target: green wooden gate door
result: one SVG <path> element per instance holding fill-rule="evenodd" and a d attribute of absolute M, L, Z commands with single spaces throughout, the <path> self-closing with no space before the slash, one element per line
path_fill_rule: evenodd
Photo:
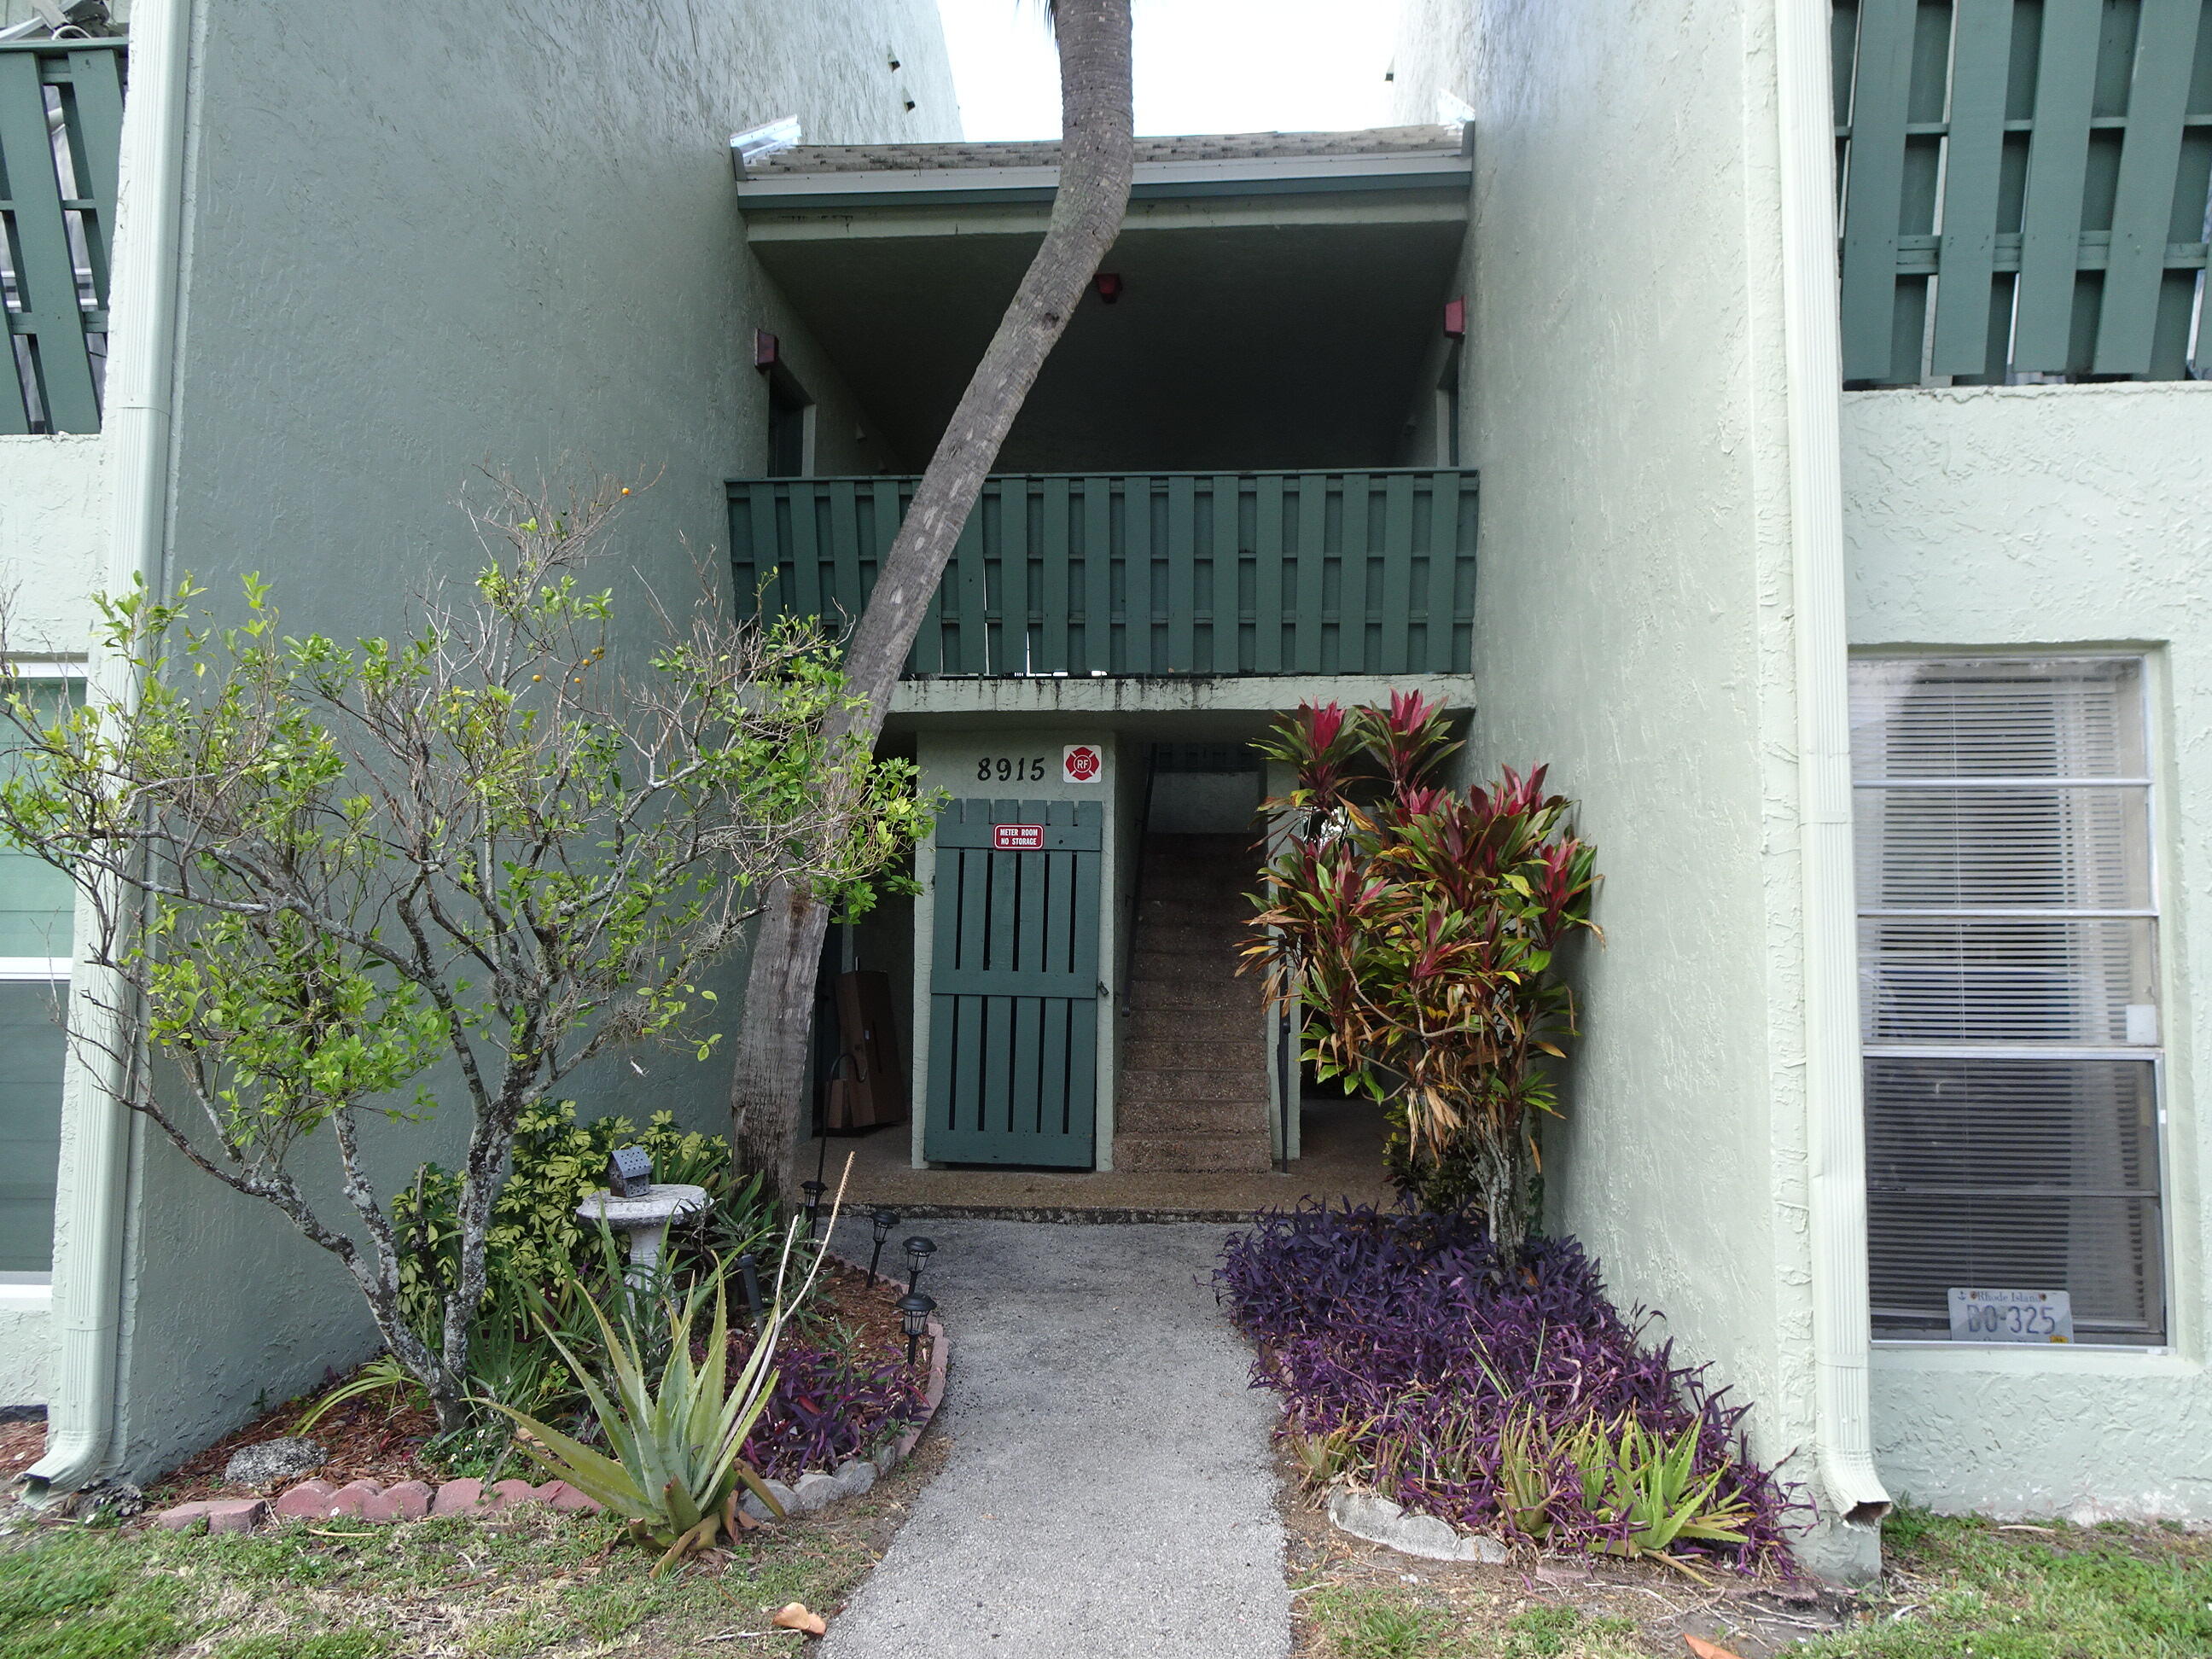
<path fill-rule="evenodd" d="M 969 799 L 951 802 L 936 825 L 929 1076 L 924 1151 L 931 1161 L 1091 1168 L 1094 1157 L 1103 804 Z"/>

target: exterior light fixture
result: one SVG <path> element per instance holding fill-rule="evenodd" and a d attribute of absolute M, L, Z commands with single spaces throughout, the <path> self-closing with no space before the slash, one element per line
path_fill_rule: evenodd
<path fill-rule="evenodd" d="M 750 1252 L 740 1254 L 736 1261 L 742 1291 L 751 1322 L 757 1329 L 759 1326 L 763 1310 L 756 1258 Z"/>
<path fill-rule="evenodd" d="M 937 1248 L 932 1240 L 925 1237 L 913 1237 L 905 1240 L 904 1246 L 909 1273 L 909 1295 L 917 1290 L 919 1277 Z"/>
<path fill-rule="evenodd" d="M 872 1279 L 876 1276 L 883 1249 L 890 1234 L 899 1224 L 901 1218 L 887 1206 L 878 1206 L 872 1211 L 871 1217 L 873 1232 L 873 1244 L 869 1269 Z"/>
<path fill-rule="evenodd" d="M 1095 285 L 1102 303 L 1110 305 L 1115 303 L 1122 292 L 1124 284 L 1122 276 L 1118 273 L 1101 271 L 1095 276 Z"/>
<path fill-rule="evenodd" d="M 1446 337 L 1455 340 L 1463 339 L 1466 333 L 1466 301 L 1463 296 L 1450 299 L 1444 304 L 1443 331 Z"/>
<path fill-rule="evenodd" d="M 820 1213 L 823 1198 L 829 1189 L 825 1182 L 817 1180 L 801 1183 L 801 1191 L 806 1194 L 805 1212 L 807 1221 L 807 1236 L 811 1242 L 817 1236 Z"/>
<path fill-rule="evenodd" d="M 921 1340 L 927 1335 L 929 1318 L 937 1305 L 932 1298 L 917 1291 L 911 1291 L 895 1304 L 901 1315 L 907 1340 L 907 1364 L 910 1369 L 916 1363 Z"/>

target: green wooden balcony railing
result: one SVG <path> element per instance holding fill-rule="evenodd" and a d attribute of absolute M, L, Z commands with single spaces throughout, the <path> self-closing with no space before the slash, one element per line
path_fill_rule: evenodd
<path fill-rule="evenodd" d="M 98 431 L 107 325 L 109 257 L 117 189 L 125 52 L 120 40 L 0 41 L 0 295 L 3 295 L 13 376 L 0 369 L 0 434 Z"/>
<path fill-rule="evenodd" d="M 1467 672 L 1471 664 L 1477 495 L 1473 471 L 1392 471 L 998 477 L 990 479 L 951 560 L 906 667 L 909 676 L 1251 675 Z M 732 567 L 739 595 L 759 594 L 763 612 L 820 616 L 841 627 L 859 617 L 915 484 L 911 477 L 737 480 L 729 484 Z"/>
<path fill-rule="evenodd" d="M 2009 375 L 2179 379 L 2189 376 L 2207 258 L 2208 176 L 2212 170 L 2212 0 L 1832 0 L 1834 84 L 1841 191 L 1841 326 L 1844 379 L 1870 385 L 2003 382 Z M 2196 345 L 2197 373 L 2212 362 L 2212 339 Z"/>

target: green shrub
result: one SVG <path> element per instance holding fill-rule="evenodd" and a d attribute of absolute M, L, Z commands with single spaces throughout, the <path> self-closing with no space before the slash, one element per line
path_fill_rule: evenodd
<path fill-rule="evenodd" d="M 550 1297 L 563 1283 L 588 1280 L 599 1263 L 600 1237 L 576 1212 L 585 1197 L 603 1186 L 608 1154 L 618 1145 L 641 1146 L 653 1159 L 656 1182 L 700 1186 L 708 1191 L 713 1206 L 699 1225 L 671 1242 L 684 1266 L 696 1266 L 697 1237 L 705 1236 L 717 1250 L 749 1248 L 775 1236 L 773 1208 L 762 1199 L 760 1177 L 733 1182 L 727 1140 L 679 1128 L 667 1111 L 653 1114 L 641 1128 L 626 1117 L 611 1115 L 579 1122 L 574 1102 L 561 1101 L 524 1114 L 517 1121 L 511 1171 L 495 1201 L 487 1242 L 487 1282 L 494 1298 L 504 1285 L 533 1288 Z M 433 1164 L 422 1166 L 415 1181 L 392 1204 L 401 1244 L 401 1300 L 411 1326 L 434 1338 L 458 1271 L 459 1177 Z"/>
<path fill-rule="evenodd" d="M 616 1310 L 612 1322 L 647 1363 L 658 1363 L 667 1336 L 663 1309 L 681 1282 L 713 1272 L 715 1261 L 774 1246 L 778 1218 L 759 1176 L 735 1182 L 726 1139 L 679 1128 L 669 1112 L 654 1113 L 641 1127 L 619 1115 L 579 1121 L 574 1102 L 561 1101 L 524 1113 L 517 1122 L 511 1170 L 497 1196 L 486 1239 L 486 1295 L 472 1324 L 465 1389 L 472 1404 L 562 1421 L 586 1410 L 585 1395 L 538 1334 L 546 1329 L 609 1376 L 594 1299 Z M 641 1146 L 652 1157 L 656 1182 L 698 1185 L 709 1194 L 710 1208 L 694 1223 L 672 1235 L 661 1278 L 640 1290 L 625 1283 L 623 1240 L 577 1215 L 582 1200 L 604 1186 L 608 1154 L 620 1145 Z M 459 1267 L 460 1177 L 428 1163 L 391 1205 L 399 1249 L 400 1304 L 410 1327 L 436 1348 Z M 495 1478 L 512 1464 L 510 1423 L 477 1409 L 468 1422 L 440 1436 L 429 1453 L 448 1473 Z M 388 1358 L 322 1397 L 302 1420 L 301 1431 L 347 1399 L 380 1391 L 421 1391 L 404 1366 Z"/>

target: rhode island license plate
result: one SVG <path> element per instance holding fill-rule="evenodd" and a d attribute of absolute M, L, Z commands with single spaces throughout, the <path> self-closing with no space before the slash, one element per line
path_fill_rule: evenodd
<path fill-rule="evenodd" d="M 2074 1337 L 2069 1292 L 2060 1291 L 1951 1288 L 1948 1294 L 1952 1340 L 1977 1342 L 2071 1343 Z"/>

